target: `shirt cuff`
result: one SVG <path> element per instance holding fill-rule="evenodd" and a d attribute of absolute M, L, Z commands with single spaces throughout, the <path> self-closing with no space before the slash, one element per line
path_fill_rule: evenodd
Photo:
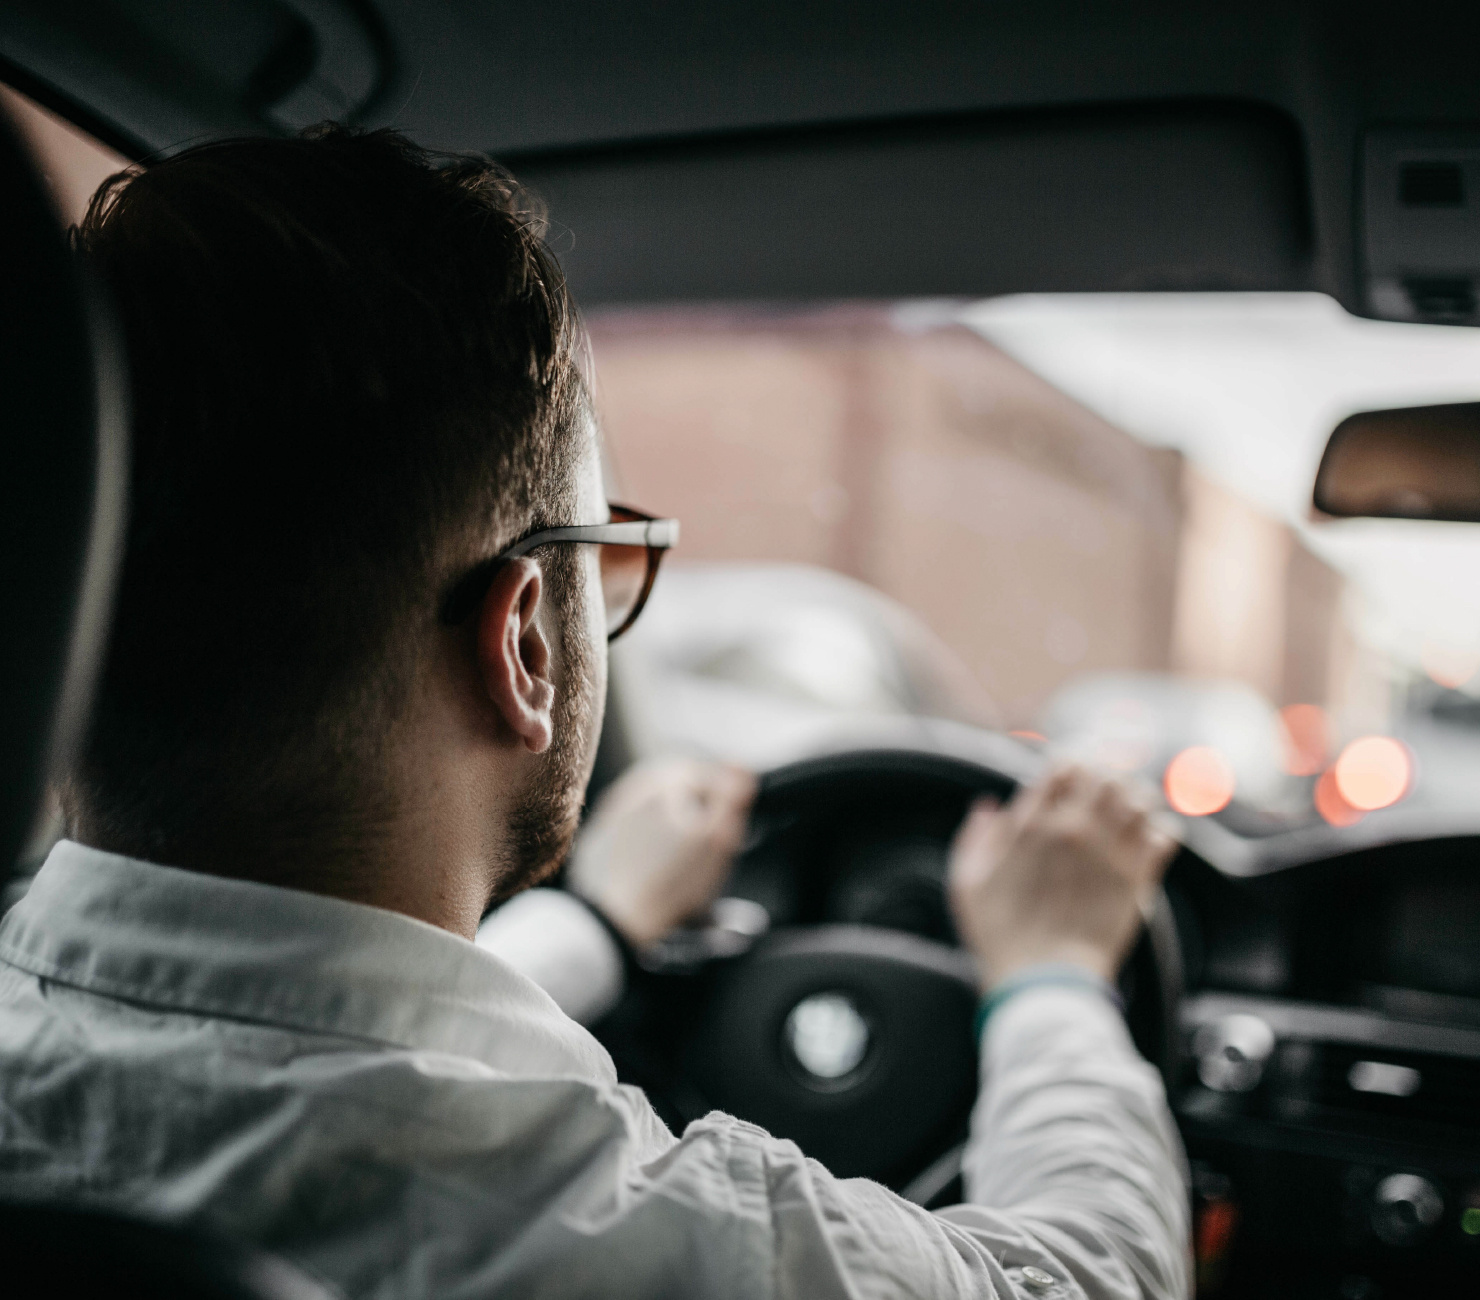
<path fill-rule="evenodd" d="M 476 943 L 540 986 L 569 1017 L 582 1025 L 591 1026 L 616 1006 L 625 990 L 624 955 L 610 931 L 583 901 L 562 890 L 537 888 L 524 891 L 491 913 L 478 928 Z"/>
<path fill-rule="evenodd" d="M 1044 986 L 1078 988 L 1099 994 L 1123 1014 L 1126 1005 L 1117 987 L 1086 967 L 1071 962 L 1040 962 L 1021 968 L 991 988 L 979 1003 L 974 1024 L 974 1036 L 979 1043 L 988 1023 L 1001 1006 L 1023 991 Z"/>

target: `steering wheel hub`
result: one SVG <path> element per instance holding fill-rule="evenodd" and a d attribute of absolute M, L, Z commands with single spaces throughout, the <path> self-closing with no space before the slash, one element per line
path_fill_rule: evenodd
<path fill-rule="evenodd" d="M 868 1022 L 851 997 L 839 990 L 809 994 L 794 1005 L 785 1021 L 784 1040 L 791 1060 L 805 1083 L 824 1090 L 834 1090 L 851 1085 L 867 1060 L 872 1037 Z"/>

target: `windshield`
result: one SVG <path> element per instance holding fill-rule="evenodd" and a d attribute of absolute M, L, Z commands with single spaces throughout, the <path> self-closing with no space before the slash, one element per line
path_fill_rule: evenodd
<path fill-rule="evenodd" d="M 1315 294 L 1048 296 L 777 311 L 691 307 L 598 313 L 592 321 L 597 390 L 614 476 L 626 499 L 684 521 L 684 548 L 619 662 L 630 714 L 650 745 L 780 762 L 861 721 L 929 717 L 1016 733 L 1025 743 L 1076 754 L 1147 779 L 1175 810 L 1253 837 L 1311 825 L 1354 826 L 1401 811 L 1439 818 L 1471 807 L 1480 778 L 1480 530 L 1463 524 L 1312 520 L 1309 491 L 1326 435 L 1353 410 L 1480 397 L 1480 333 L 1358 320 Z"/>

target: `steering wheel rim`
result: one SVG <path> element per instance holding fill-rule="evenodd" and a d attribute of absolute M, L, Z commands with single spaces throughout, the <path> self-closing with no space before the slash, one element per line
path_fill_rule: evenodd
<path fill-rule="evenodd" d="M 876 773 L 892 779 L 904 773 L 954 783 L 974 797 L 987 794 L 1008 801 L 1025 780 L 1037 776 L 1043 765 L 1036 755 L 1030 755 L 1017 774 L 1010 774 L 981 759 L 933 750 L 880 748 L 852 750 L 820 755 L 789 763 L 761 775 L 752 824 L 774 815 L 778 804 L 796 797 L 821 778 L 850 782 Z M 1179 1010 L 1184 987 L 1183 959 L 1174 914 L 1165 890 L 1159 888 L 1144 918 L 1143 940 L 1157 967 L 1155 1010 L 1157 1040 L 1154 1045 L 1141 1039 L 1150 1037 L 1151 1020 L 1136 1041 L 1146 1058 L 1157 1067 L 1169 1089 L 1178 1077 L 1182 1061 Z"/>
<path fill-rule="evenodd" d="M 871 1176 L 903 1190 L 926 1185 L 940 1192 L 950 1183 L 977 1084 L 976 1045 L 969 1030 L 978 996 L 971 959 L 958 945 L 930 936 L 835 918 L 830 924 L 761 898 L 782 924 L 742 956 L 710 964 L 697 978 L 649 977 L 666 1009 L 652 1018 L 661 1034 L 683 1021 L 672 1066 L 693 1090 L 689 1113 L 718 1106 L 795 1141 L 837 1174 Z M 737 867 L 734 893 L 747 894 L 747 867 L 766 862 L 791 835 L 805 843 L 827 829 L 832 817 L 891 815 L 916 795 L 931 791 L 927 837 L 939 845 L 942 868 L 935 885 L 943 908 L 943 848 L 969 801 L 982 794 L 1009 798 L 1019 780 L 978 760 L 928 750 L 875 749 L 826 754 L 764 773 L 752 817 L 752 835 Z M 1178 1070 L 1181 959 L 1172 912 L 1163 893 L 1148 916 L 1144 936 L 1127 965 L 1129 1020 L 1137 1044 L 1171 1084 Z M 795 1025 L 798 1011 L 832 998 L 847 1001 L 867 1032 L 864 1054 L 835 1080 L 813 1075 L 800 1061 Z M 818 864 L 799 860 L 792 874 L 815 872 Z M 849 1017 L 834 1004 L 831 1023 Z"/>

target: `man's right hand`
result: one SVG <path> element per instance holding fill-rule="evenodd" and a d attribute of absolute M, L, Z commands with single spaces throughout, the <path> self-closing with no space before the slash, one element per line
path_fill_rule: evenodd
<path fill-rule="evenodd" d="M 1076 766 L 1057 770 L 1036 786 L 1022 791 L 1006 808 L 986 799 L 973 806 L 956 837 L 950 860 L 949 889 L 958 930 L 976 959 L 985 987 L 991 987 L 1026 966 L 1048 961 L 1074 963 L 1109 981 L 1114 979 L 1137 934 L 1146 908 L 1176 847 L 1176 842 L 1157 827 L 1121 784 Z"/>

